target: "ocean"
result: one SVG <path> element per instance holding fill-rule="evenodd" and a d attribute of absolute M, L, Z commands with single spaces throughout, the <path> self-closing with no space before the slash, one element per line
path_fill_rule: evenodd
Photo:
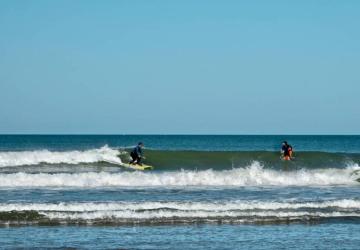
<path fill-rule="evenodd" d="M 0 135 L 0 248 L 64 248 L 87 249 L 359 249 L 360 243 L 360 136 L 228 135 Z M 145 163 L 156 167 L 151 171 L 134 171 L 106 161 L 129 162 L 129 152 L 140 140 L 145 144 Z M 280 159 L 281 143 L 285 139 L 294 147 L 294 161 L 284 161 Z"/>

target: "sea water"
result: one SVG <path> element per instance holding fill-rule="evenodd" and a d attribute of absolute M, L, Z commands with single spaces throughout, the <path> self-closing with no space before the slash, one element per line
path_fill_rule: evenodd
<path fill-rule="evenodd" d="M 41 247 L 45 248 L 126 249 L 285 249 L 293 248 L 310 249 L 358 249 L 360 244 L 360 204 L 358 174 L 360 167 L 360 136 L 263 136 L 127 135 L 55 135 L 32 136 L 28 135 L 0 135 L 0 248 L 24 248 Z M 140 141 L 145 143 L 145 163 L 155 166 L 153 171 L 142 172 L 129 170 L 106 162 L 111 161 L 120 163 L 129 161 L 129 150 Z M 294 160 L 289 162 L 281 161 L 279 151 L 283 140 L 287 140 L 294 147 Z"/>

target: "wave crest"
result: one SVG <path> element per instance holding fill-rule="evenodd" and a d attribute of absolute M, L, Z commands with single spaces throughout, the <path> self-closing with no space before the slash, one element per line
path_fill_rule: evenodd
<path fill-rule="evenodd" d="M 59 203 L 55 204 L 41 203 L 24 203 L 0 204 L 0 225 L 4 221 L 15 223 L 22 223 L 24 220 L 32 222 L 40 222 L 88 223 L 111 224 L 148 223 L 152 224 L 157 223 L 163 224 L 166 223 L 196 223 L 200 222 L 207 223 L 211 222 L 224 223 L 274 223 L 321 220 L 328 219 L 344 218 L 360 219 L 360 213 L 359 215 L 360 204 L 359 200 L 347 199 L 342 200 L 314 201 L 301 202 L 303 201 L 282 202 L 276 201 L 250 201 L 244 200 L 217 202 L 190 202 L 186 201 L 164 202 L 118 202 L 96 203 L 92 202 L 86 203 Z"/>
<path fill-rule="evenodd" d="M 28 151 L 12 152 L 0 152 L 0 167 L 10 167 L 28 165 L 37 165 L 42 163 L 53 164 L 70 164 L 89 163 L 93 163 L 102 161 L 106 160 L 121 163 L 121 161 L 118 156 L 119 151 L 111 148 L 106 145 L 98 149 L 96 149 L 81 151 L 74 150 L 76 151 L 55 152 L 47 150 Z"/>
<path fill-rule="evenodd" d="M 155 172 L 121 172 L 115 173 L 103 172 L 97 173 L 93 172 L 79 173 L 64 173 L 50 174 L 46 173 L 30 174 L 26 173 L 0 174 L 0 187 L 81 187 L 93 188 L 106 186 L 125 187 L 165 187 L 188 186 L 270 186 L 310 186 L 345 185 L 357 185 L 358 174 L 354 174 L 360 167 L 355 165 L 342 169 L 304 169 L 293 171 L 282 171 L 264 168 L 259 162 L 255 162 L 248 167 L 217 171 L 212 169 L 200 171 L 191 171 L 185 170 L 177 171 Z"/>

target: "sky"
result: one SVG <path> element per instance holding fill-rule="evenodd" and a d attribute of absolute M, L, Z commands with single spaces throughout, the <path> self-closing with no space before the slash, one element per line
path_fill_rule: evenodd
<path fill-rule="evenodd" d="M 204 1 L 199 0 L 159 1 L 121 1 L 68 0 L 58 1 L 34 0 L 30 1 L 0 0 L 0 134 L 257 134 L 360 134 L 360 110 L 359 106 L 360 86 L 360 1 L 314 1 L 310 0 L 300 1 Z"/>

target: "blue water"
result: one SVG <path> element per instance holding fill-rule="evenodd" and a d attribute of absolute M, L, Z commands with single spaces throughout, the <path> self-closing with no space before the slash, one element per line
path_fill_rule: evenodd
<path fill-rule="evenodd" d="M 75 226 L 63 227 L 33 227 L 5 228 L 0 230 L 0 237 L 2 241 L 2 248 L 11 248 L 15 246 L 19 248 L 52 248 L 56 247 L 63 248 L 90 249 L 230 249 L 304 249 L 358 249 L 360 244 L 360 225 L 352 223 L 333 223 L 331 224 L 309 225 L 300 224 L 290 225 L 265 225 L 261 226 L 243 225 L 194 225 L 127 227 L 79 227 Z"/>
<path fill-rule="evenodd" d="M 359 166 L 360 136 L 184 136 L 132 135 L 80 136 L 66 135 L 60 136 L 0 135 L 0 248 L 42 248 L 117 249 L 288 249 L 358 249 L 360 236 L 360 204 L 358 174 Z M 155 167 L 155 171 L 145 172 L 132 171 L 103 161 L 117 159 L 119 153 L 126 158 L 127 150 L 139 141 L 144 141 L 149 162 L 169 163 L 172 167 Z M 298 153 L 296 162 L 283 165 L 278 155 L 280 145 L 283 140 L 289 141 Z M 217 165 L 225 154 L 214 155 L 211 151 L 231 152 L 239 158 L 246 157 L 245 161 L 238 159 L 229 167 Z M 171 161 L 173 151 L 181 152 L 177 156 L 175 166 Z M 217 161 L 213 166 L 207 161 L 207 156 Z M 190 156 L 186 155 L 187 150 L 197 151 Z M 165 159 L 150 159 L 161 156 Z M 189 157 L 184 162 L 180 157 Z"/>
<path fill-rule="evenodd" d="M 54 150 L 82 150 L 101 147 L 105 145 L 112 147 L 131 147 L 140 141 L 144 142 L 147 148 L 169 150 L 202 150 L 209 151 L 213 150 L 226 151 L 234 150 L 245 151 L 260 151 L 264 150 L 269 151 L 278 151 L 281 142 L 286 140 L 293 145 L 300 151 L 344 152 L 360 152 L 360 136 L 350 136 L 334 135 L 330 136 L 320 135 L 322 136 L 306 135 L 302 136 L 296 135 L 202 135 L 69 135 L 0 135 L 0 151 L 15 150 L 26 150 L 45 149 Z"/>

